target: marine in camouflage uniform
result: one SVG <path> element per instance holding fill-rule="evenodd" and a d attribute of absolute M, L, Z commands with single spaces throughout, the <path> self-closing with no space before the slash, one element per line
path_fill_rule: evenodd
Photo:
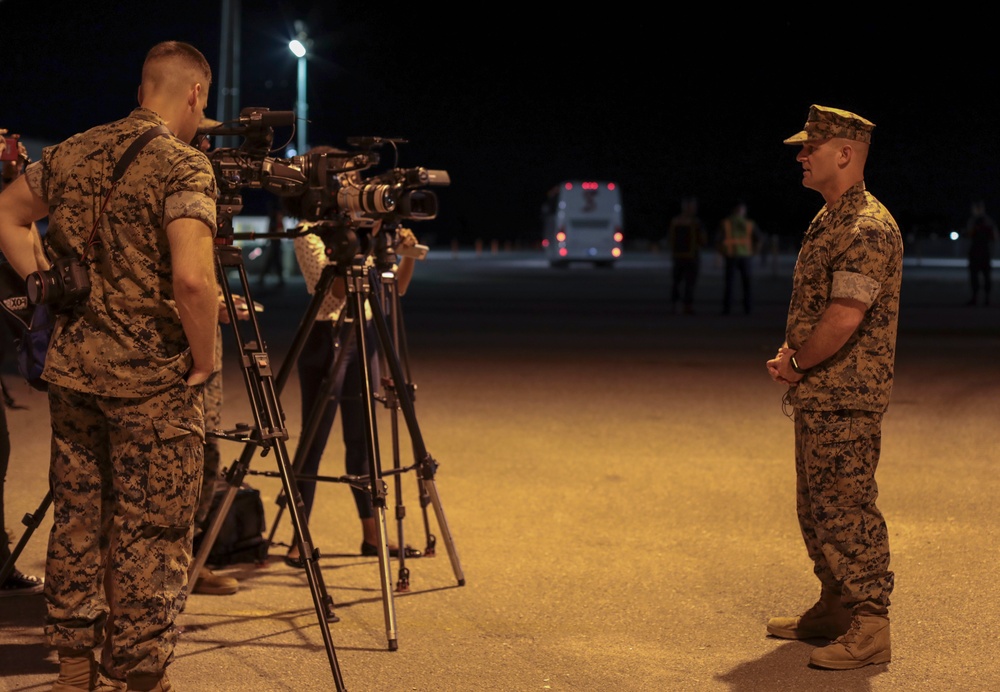
<path fill-rule="evenodd" d="M 62 652 L 103 646 L 102 668 L 113 680 L 158 679 L 171 660 L 178 635 L 174 622 L 182 606 L 191 554 L 192 527 L 203 473 L 204 412 L 201 386 L 188 386 L 185 378 L 193 362 L 172 286 L 171 248 L 164 230 L 174 219 L 195 218 L 214 230 L 217 192 L 212 167 L 205 154 L 171 135 L 153 138 L 136 157 L 116 187 L 98 229 L 98 243 L 91 248 L 91 289 L 85 300 L 58 318 L 43 377 L 48 383 L 53 436 L 50 476 L 54 513 L 47 558 L 47 640 Z M 27 168 L 29 189 L 49 206 L 47 241 L 54 256 L 80 256 L 110 183 L 112 168 L 143 131 L 166 122 L 156 112 L 140 106 L 124 119 L 94 128 L 43 151 L 42 159 Z"/>
<path fill-rule="evenodd" d="M 824 207 L 809 226 L 796 262 L 786 328 L 786 341 L 793 350 L 805 344 L 831 298 L 853 298 L 868 306 L 861 324 L 837 354 L 809 370 L 808 375 L 788 391 L 795 414 L 795 423 L 798 519 L 814 570 L 824 587 L 840 593 L 846 606 L 858 605 L 873 612 L 887 613 L 893 582 L 886 525 L 875 503 L 878 493 L 875 475 L 880 453 L 882 416 L 886 410 L 892 387 L 902 262 L 902 243 L 898 226 L 886 208 L 859 183 L 846 192 L 834 207 Z"/>
<path fill-rule="evenodd" d="M 795 159 L 803 165 L 803 185 L 821 193 L 826 203 L 808 227 L 796 262 L 783 346 L 766 365 L 773 380 L 789 385 L 784 399 L 793 409 L 795 432 L 796 502 L 799 525 L 815 573 L 822 586 L 819 602 L 799 617 L 773 617 L 767 624 L 768 633 L 785 639 L 831 638 L 832 644 L 812 651 L 810 663 L 821 668 L 848 669 L 891 661 L 891 648 L 888 613 L 893 586 L 887 526 L 876 504 L 878 489 L 875 477 L 881 450 L 881 427 L 892 389 L 902 269 L 902 240 L 898 226 L 889 211 L 865 188 L 864 169 L 874 124 L 850 112 L 813 105 L 803 131 L 784 141 L 803 147 Z"/>

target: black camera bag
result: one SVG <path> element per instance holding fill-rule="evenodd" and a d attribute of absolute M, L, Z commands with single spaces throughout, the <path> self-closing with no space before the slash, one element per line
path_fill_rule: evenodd
<path fill-rule="evenodd" d="M 242 563 L 261 563 L 267 560 L 269 545 L 264 535 L 266 528 L 264 509 L 259 491 L 244 483 L 238 488 L 228 513 L 221 526 L 211 550 L 206 560 L 206 564 L 218 567 Z M 224 481 L 217 481 L 209 517 L 214 521 L 218 507 L 231 487 Z M 194 553 L 198 554 L 203 534 L 199 534 L 194 540 Z"/>

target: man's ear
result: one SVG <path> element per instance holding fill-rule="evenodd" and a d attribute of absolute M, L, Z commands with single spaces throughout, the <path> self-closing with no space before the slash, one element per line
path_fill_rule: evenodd
<path fill-rule="evenodd" d="M 839 152 L 841 166 L 845 167 L 849 165 L 855 153 L 853 146 L 848 143 L 844 143 L 840 148 L 840 154 Z"/>
<path fill-rule="evenodd" d="M 200 92 L 201 94 L 202 87 L 201 83 L 195 83 L 192 88 L 189 94 L 188 103 L 189 106 L 196 107 L 199 102 Z"/>

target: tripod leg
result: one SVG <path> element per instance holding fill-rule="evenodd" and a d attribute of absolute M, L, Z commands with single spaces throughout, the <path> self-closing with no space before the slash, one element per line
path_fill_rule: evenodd
<path fill-rule="evenodd" d="M 17 559 L 33 533 L 39 526 L 52 500 L 52 494 L 50 489 L 45 496 L 37 508 L 34 513 L 28 513 L 23 517 L 22 522 L 27 528 L 17 543 L 0 571 L 0 584 L 2 584 L 9 576 L 13 570 Z M 6 540 L 5 536 L 2 540 Z"/>
<path fill-rule="evenodd" d="M 365 325 L 365 301 L 367 296 L 369 304 L 377 304 L 377 300 L 367 289 L 367 283 L 363 269 L 356 261 L 348 271 L 347 289 L 349 301 L 348 308 L 352 310 L 357 348 L 359 373 L 365 410 L 364 417 L 369 464 L 369 484 L 379 537 L 377 544 L 388 642 L 390 650 L 397 650 L 395 615 L 388 561 L 389 556 L 385 515 L 385 485 L 382 479 L 376 421 L 374 409 Z"/>
<path fill-rule="evenodd" d="M 345 689 L 329 627 L 329 620 L 332 613 L 332 600 L 326 590 L 318 564 L 318 551 L 314 549 L 307 524 L 303 517 L 301 497 L 298 493 L 285 445 L 288 435 L 269 360 L 254 312 L 250 310 L 249 321 L 253 331 L 253 342 L 245 343 L 239 325 L 235 303 L 227 278 L 227 267 L 237 269 L 247 303 L 253 305 L 241 250 L 231 246 L 220 246 L 216 253 L 218 276 L 241 358 L 242 372 L 255 423 L 253 437 L 247 444 L 241 457 L 239 466 L 228 474 L 230 486 L 189 574 L 189 585 L 193 584 L 210 551 L 257 446 L 263 447 L 262 456 L 273 450 L 285 492 L 292 501 L 289 506 L 294 528 L 300 539 L 300 547 L 315 608 L 336 687 L 339 692 Z"/>
<path fill-rule="evenodd" d="M 400 460 L 399 408 L 395 390 L 397 384 L 390 377 L 382 377 L 383 402 L 390 412 L 391 444 L 393 463 L 395 498 L 395 514 L 398 543 L 401 547 L 399 553 L 399 565 L 396 588 L 400 592 L 410 591 L 409 569 L 405 566 L 407 555 L 404 522 L 406 511 L 403 501 L 402 480 L 402 472 Z M 385 352 L 394 347 L 397 353 L 405 352 L 405 344 L 402 339 L 399 295 L 394 274 L 384 274 L 380 287 L 381 296 L 384 304 L 388 306 L 388 316 L 392 321 L 392 343 L 380 351 L 379 356 L 383 371 L 388 369 Z M 425 530 L 428 526 L 425 511 Z M 425 551 L 421 555 L 429 555 Z"/>
<path fill-rule="evenodd" d="M 397 389 L 398 400 L 414 448 L 421 484 L 429 495 L 446 544 L 453 570 L 459 585 L 464 585 L 465 580 L 454 544 L 433 479 L 436 468 L 436 463 L 426 450 L 416 417 L 412 399 L 406 389 Z M 384 345 L 391 344 L 391 340 L 383 311 L 377 298 L 370 301 L 379 342 Z M 406 381 L 399 359 L 391 349 L 386 348 L 386 359 L 393 381 L 399 383 Z M 369 280 L 375 282 L 373 277 Z"/>

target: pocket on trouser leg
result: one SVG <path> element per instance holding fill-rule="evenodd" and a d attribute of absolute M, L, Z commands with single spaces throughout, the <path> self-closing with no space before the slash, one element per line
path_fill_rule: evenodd
<path fill-rule="evenodd" d="M 842 507 L 857 507 L 872 503 L 878 494 L 874 476 L 877 467 L 880 447 L 880 428 L 878 415 L 861 412 L 844 413 L 840 412 L 822 412 L 827 414 L 816 434 L 818 456 L 815 477 L 824 477 L 824 496 L 830 505 Z"/>
<path fill-rule="evenodd" d="M 149 524 L 167 527 L 185 527 L 192 524 L 202 481 L 204 461 L 204 439 L 201 421 L 179 419 L 151 420 L 155 434 L 154 449 L 150 450 L 146 494 L 146 516 Z"/>

